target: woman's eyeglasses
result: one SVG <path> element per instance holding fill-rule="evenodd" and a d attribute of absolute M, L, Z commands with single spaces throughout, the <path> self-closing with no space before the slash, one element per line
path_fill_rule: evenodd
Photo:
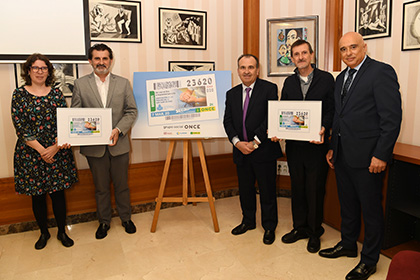
<path fill-rule="evenodd" d="M 31 66 L 31 70 L 34 72 L 39 72 L 41 69 L 41 72 L 46 72 L 48 71 L 48 67 L 44 66 L 45 67 Z"/>

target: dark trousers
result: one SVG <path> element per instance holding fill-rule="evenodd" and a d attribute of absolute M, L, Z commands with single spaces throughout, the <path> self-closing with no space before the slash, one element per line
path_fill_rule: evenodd
<path fill-rule="evenodd" d="M 66 204 L 64 190 L 49 194 L 52 201 L 53 211 L 57 225 L 58 229 L 58 233 L 65 233 L 66 217 Z M 40 195 L 32 196 L 32 207 L 35 218 L 40 229 L 41 233 L 45 234 L 48 232 L 47 217 L 47 211 L 46 194 Z"/>
<path fill-rule="evenodd" d="M 263 228 L 266 230 L 275 230 L 278 222 L 276 186 L 276 160 L 254 163 L 246 156 L 242 164 L 238 165 L 237 166 L 240 200 L 243 217 L 242 223 L 252 226 L 256 225 L 256 195 L 255 182 L 257 182 L 259 187 L 262 223 Z"/>
<path fill-rule="evenodd" d="M 287 141 L 286 150 L 288 165 L 291 179 L 293 228 L 299 230 L 307 232 L 309 236 L 315 236 L 320 237 L 324 231 L 322 227 L 323 217 L 323 210 L 325 191 L 325 186 L 328 170 L 328 165 L 326 161 L 327 146 L 312 144 L 308 142 Z"/>
<path fill-rule="evenodd" d="M 348 165 L 341 151 L 342 148 L 340 144 L 335 166 L 338 192 L 340 202 L 342 223 L 341 224 L 341 245 L 348 249 L 357 249 L 357 240 L 360 234 L 361 226 L 361 217 L 362 213 L 365 227 L 365 232 L 362 252 L 361 253 L 361 262 L 370 265 L 374 265 L 378 262 L 383 239 L 384 227 L 384 221 L 382 203 L 382 190 L 384 171 L 378 174 L 370 173 L 368 168 L 353 168 Z"/>
<path fill-rule="evenodd" d="M 112 215 L 111 194 L 111 178 L 114 188 L 114 192 L 117 209 L 120 217 L 123 222 L 130 220 L 131 216 L 130 194 L 127 181 L 128 179 L 128 173 L 129 157 L 128 153 L 117 156 L 112 156 L 106 148 L 104 156 L 99 158 L 91 157 L 87 157 L 88 162 L 92 173 L 95 186 L 95 197 L 97 205 L 97 215 L 100 223 L 110 224 Z"/>

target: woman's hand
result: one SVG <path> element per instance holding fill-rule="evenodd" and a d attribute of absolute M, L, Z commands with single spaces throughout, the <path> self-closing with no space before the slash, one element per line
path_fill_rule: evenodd
<path fill-rule="evenodd" d="M 54 144 L 50 146 L 43 150 L 40 154 L 43 160 L 48 163 L 52 163 L 55 162 L 54 156 L 59 150 L 59 149 L 57 145 L 58 144 Z"/>

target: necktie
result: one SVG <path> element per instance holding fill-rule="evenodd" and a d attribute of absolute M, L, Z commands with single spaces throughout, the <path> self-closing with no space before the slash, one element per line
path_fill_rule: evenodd
<path fill-rule="evenodd" d="M 243 107 L 243 136 L 245 141 L 248 141 L 246 128 L 245 123 L 247 111 L 249 103 L 250 97 L 249 98 L 249 93 L 251 89 L 252 88 L 248 87 L 245 89 L 246 93 L 245 101 Z"/>
<path fill-rule="evenodd" d="M 346 80 L 342 91 L 341 98 L 341 102 L 343 105 L 344 100 L 349 89 L 353 78 L 353 76 L 356 71 L 355 69 L 350 69 L 348 72 L 348 76 Z"/>

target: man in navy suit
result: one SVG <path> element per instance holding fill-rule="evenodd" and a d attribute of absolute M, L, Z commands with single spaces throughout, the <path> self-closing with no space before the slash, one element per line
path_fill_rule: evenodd
<path fill-rule="evenodd" d="M 382 204 L 382 188 L 385 169 L 392 156 L 394 146 L 399 134 L 402 117 L 401 100 L 397 76 L 393 68 L 389 65 L 372 59 L 366 55 L 367 47 L 359 33 L 349 32 L 340 39 L 339 44 L 342 60 L 348 67 L 337 76 L 334 96 L 335 100 L 335 111 L 331 143 L 331 148 L 327 154 L 327 160 L 331 168 L 335 168 L 342 220 L 341 227 L 341 241 L 334 247 L 320 251 L 318 255 L 328 258 L 335 258 L 343 256 L 352 257 L 357 257 L 358 252 L 356 243 L 360 233 L 362 213 L 365 227 L 365 232 L 361 259 L 357 266 L 347 274 L 346 279 L 351 280 L 368 279 L 376 270 L 383 238 L 384 224 Z"/>
<path fill-rule="evenodd" d="M 243 217 L 241 224 L 232 230 L 232 235 L 239 235 L 256 228 L 256 193 L 255 184 L 256 180 L 259 186 L 262 221 L 262 225 L 265 231 L 263 238 L 264 244 L 272 244 L 275 239 L 275 231 L 278 221 L 276 187 L 276 159 L 282 156 L 280 146 L 276 143 L 272 142 L 267 137 L 267 117 L 269 100 L 278 100 L 278 90 L 276 84 L 258 78 L 259 70 L 259 63 L 257 57 L 245 53 L 238 58 L 238 74 L 242 83 L 229 90 L 226 95 L 226 105 L 224 119 L 224 127 L 229 140 L 233 145 L 233 160 L 237 167 L 238 180 L 240 199 Z"/>

